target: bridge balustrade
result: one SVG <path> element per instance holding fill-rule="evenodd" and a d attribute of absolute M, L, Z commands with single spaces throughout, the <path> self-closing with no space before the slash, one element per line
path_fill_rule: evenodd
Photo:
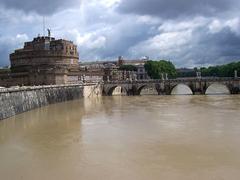
<path fill-rule="evenodd" d="M 231 93 L 232 94 L 238 94 L 240 91 L 240 78 L 226 77 L 204 77 L 198 78 L 194 77 L 196 78 L 185 78 L 171 79 L 165 80 L 159 79 L 153 80 L 155 79 L 145 80 L 131 80 L 111 81 L 107 81 L 103 82 L 103 86 L 105 90 L 105 94 L 109 94 L 109 89 L 112 89 L 111 90 L 115 87 L 120 86 L 123 88 L 125 88 L 130 95 L 139 95 L 141 90 L 144 87 L 142 86 L 155 87 L 159 94 L 171 94 L 172 89 L 179 84 L 184 84 L 186 85 L 192 90 L 193 94 L 205 94 L 206 91 L 209 86 L 215 83 L 224 84 L 222 85 L 228 86 L 227 87 Z"/>

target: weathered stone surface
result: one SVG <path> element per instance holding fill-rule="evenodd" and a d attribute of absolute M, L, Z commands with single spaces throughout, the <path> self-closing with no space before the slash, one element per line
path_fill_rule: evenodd
<path fill-rule="evenodd" d="M 13 116 L 20 113 L 47 105 L 55 103 L 67 101 L 77 99 L 83 97 L 83 91 L 84 87 L 80 85 L 74 85 L 70 86 L 49 86 L 29 87 L 15 88 L 5 89 L 1 89 L 0 92 L 0 120 Z"/>

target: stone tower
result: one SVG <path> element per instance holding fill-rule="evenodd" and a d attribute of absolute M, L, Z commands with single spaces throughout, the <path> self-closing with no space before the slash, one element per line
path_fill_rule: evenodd
<path fill-rule="evenodd" d="M 34 38 L 33 41 L 25 43 L 22 49 L 15 50 L 15 53 L 10 54 L 11 68 L 11 72 L 14 79 L 19 85 L 38 85 L 61 84 L 69 84 L 78 83 L 79 75 L 79 55 L 77 50 L 77 46 L 70 41 L 61 39 L 56 40 L 55 38 L 51 37 L 49 32 L 49 36 L 45 36 Z"/>

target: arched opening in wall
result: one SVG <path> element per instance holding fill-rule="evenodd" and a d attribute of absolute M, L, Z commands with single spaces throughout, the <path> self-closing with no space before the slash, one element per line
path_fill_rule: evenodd
<path fill-rule="evenodd" d="M 176 85 L 172 90 L 171 93 L 173 95 L 193 95 L 193 93 L 189 86 L 188 86 L 184 84 L 180 84 Z"/>
<path fill-rule="evenodd" d="M 211 84 L 207 89 L 205 93 L 207 95 L 213 95 L 224 94 L 222 95 L 226 94 L 230 94 L 230 90 L 229 89 L 226 85 L 217 83 L 213 83 L 215 84 Z"/>
<path fill-rule="evenodd" d="M 120 86 L 116 86 L 110 89 L 110 94 L 108 95 L 117 96 L 123 96 L 127 95 L 127 93 L 126 89 Z"/>
<path fill-rule="evenodd" d="M 139 89 L 139 95 L 158 95 L 158 93 L 155 87 L 149 86 L 144 86 L 140 88 Z"/>

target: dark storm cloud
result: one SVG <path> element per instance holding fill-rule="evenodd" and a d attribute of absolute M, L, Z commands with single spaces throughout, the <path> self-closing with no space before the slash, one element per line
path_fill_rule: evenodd
<path fill-rule="evenodd" d="M 145 24 L 133 22 L 134 21 L 133 17 L 128 19 L 116 25 L 112 31 L 108 31 L 97 35 L 105 36 L 106 38 L 106 43 L 104 48 L 87 49 L 85 44 L 79 47 L 79 51 L 83 60 L 88 60 L 94 58 L 92 57 L 97 57 L 101 60 L 108 59 L 112 60 L 116 60 L 118 56 L 123 56 L 126 58 L 137 58 L 139 57 L 135 57 L 128 53 L 128 49 L 130 48 L 139 42 L 144 41 L 156 34 L 158 33 L 157 28 L 153 29 L 151 29 L 147 26 Z"/>
<path fill-rule="evenodd" d="M 231 29 L 227 27 L 216 33 L 209 33 L 207 28 L 205 29 L 199 29 L 195 32 L 194 33 L 195 39 L 194 39 L 190 42 L 189 42 L 188 46 L 182 47 L 181 52 L 177 54 L 174 55 L 176 55 L 175 60 L 179 62 L 176 63 L 180 66 L 182 66 L 190 64 L 190 61 L 194 61 L 194 65 L 197 66 L 211 65 L 228 63 L 234 61 L 239 61 L 240 59 L 240 37 L 235 33 L 230 30 Z"/>
<path fill-rule="evenodd" d="M 146 41 L 141 42 L 134 47 L 131 48 L 129 54 L 134 53 L 140 57 L 145 55 L 150 57 L 154 60 L 163 59 L 167 59 L 173 61 L 176 66 L 181 67 L 185 67 L 204 66 L 211 65 L 222 64 L 238 60 L 240 60 L 240 35 L 237 30 L 238 28 L 239 20 L 230 20 L 226 22 L 219 22 L 220 27 L 216 26 L 213 29 L 212 24 L 213 22 L 206 19 L 184 22 L 178 22 L 174 21 L 169 24 L 165 24 L 158 29 L 162 30 L 156 35 L 150 38 Z"/>
<path fill-rule="evenodd" d="M 240 60 L 240 36 L 233 32 L 231 30 L 229 27 L 225 27 L 220 31 L 216 33 L 210 34 L 212 33 L 208 33 L 208 29 L 202 29 L 195 32 L 196 36 L 198 36 L 198 40 L 195 42 L 193 47 L 185 51 L 187 54 L 187 51 L 188 51 L 191 58 L 195 60 L 195 64 L 201 65 L 206 64 L 221 64 L 237 60 Z"/>
<path fill-rule="evenodd" d="M 200 15 L 201 16 L 214 16 L 218 14 L 219 14 L 239 8 L 240 2 L 239 4 L 239 0 L 122 0 L 118 7 L 118 10 L 123 13 L 133 13 L 141 15 L 149 15 L 158 16 L 162 18 L 172 19 L 173 18 L 184 17 L 182 16 L 188 17 Z"/>
<path fill-rule="evenodd" d="M 9 65 L 9 61 L 8 58 L 9 60 L 9 55 L 10 51 L 9 47 L 7 48 L 6 46 L 3 50 L 3 48 L 0 48 L 0 66 L 4 66 Z"/>
<path fill-rule="evenodd" d="M 61 9 L 80 5 L 80 0 L 1 0 L 0 3 L 0 5 L 2 5 L 6 8 L 21 10 L 22 10 L 26 12 L 35 12 L 42 15 L 47 15 L 54 14 L 56 11 Z"/>

